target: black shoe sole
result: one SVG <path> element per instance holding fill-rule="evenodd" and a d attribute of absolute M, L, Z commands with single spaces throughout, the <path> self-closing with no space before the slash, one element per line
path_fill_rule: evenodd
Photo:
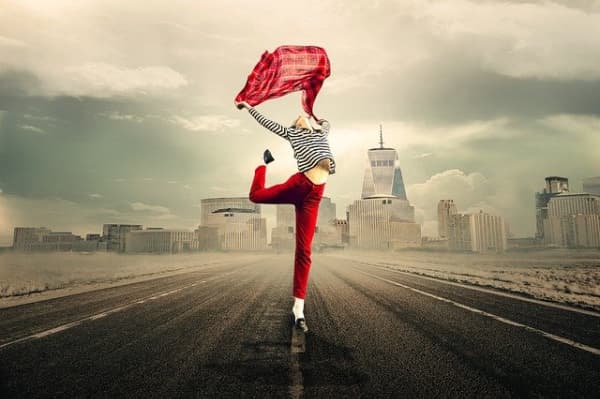
<path fill-rule="evenodd" d="M 309 330 L 307 325 L 305 319 L 301 318 L 294 322 L 295 327 L 301 330 L 305 333 L 307 333 Z"/>
<path fill-rule="evenodd" d="M 263 159 L 266 165 L 274 161 L 274 158 L 268 149 L 266 149 L 263 155 Z"/>

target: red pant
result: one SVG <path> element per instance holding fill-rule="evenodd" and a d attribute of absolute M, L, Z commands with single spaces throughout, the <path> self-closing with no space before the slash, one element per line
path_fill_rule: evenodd
<path fill-rule="evenodd" d="M 311 248 L 317 220 L 319 206 L 326 184 L 315 184 L 301 172 L 296 173 L 283 183 L 269 187 L 265 187 L 265 180 L 266 166 L 262 165 L 256 168 L 254 178 L 250 190 L 249 198 L 253 203 L 280 204 L 294 204 L 296 217 L 296 239 L 293 286 L 293 296 L 304 299 L 306 291 L 311 263 Z"/>

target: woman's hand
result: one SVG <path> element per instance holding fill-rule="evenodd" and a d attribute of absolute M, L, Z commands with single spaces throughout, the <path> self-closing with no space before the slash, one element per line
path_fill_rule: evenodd
<path fill-rule="evenodd" d="M 240 110 L 244 108 L 249 109 L 250 107 L 250 106 L 247 102 L 241 101 L 243 102 L 236 102 L 234 101 L 235 106 Z"/>

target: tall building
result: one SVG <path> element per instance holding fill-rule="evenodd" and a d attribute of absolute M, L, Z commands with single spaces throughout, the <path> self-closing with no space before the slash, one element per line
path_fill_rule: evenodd
<path fill-rule="evenodd" d="M 210 198 L 201 200 L 201 226 L 216 227 L 218 232 L 218 243 L 219 249 L 226 250 L 263 250 L 267 248 L 266 219 L 261 217 L 261 206 L 250 201 L 248 197 L 232 197 L 230 198 Z"/>
<path fill-rule="evenodd" d="M 548 216 L 544 221 L 544 243 L 548 245 L 564 247 L 596 247 L 599 239 L 600 241 L 600 234 L 595 230 L 596 222 L 600 216 L 600 195 L 585 193 L 564 193 L 555 196 L 550 199 L 548 203 Z"/>
<path fill-rule="evenodd" d="M 141 225 L 119 224 L 103 224 L 103 231 L 102 238 L 106 243 L 106 249 L 110 251 L 126 252 L 126 244 L 125 237 L 128 232 L 142 230 L 143 226 Z"/>
<path fill-rule="evenodd" d="M 593 194 L 600 195 L 600 176 L 596 177 L 593 177 L 587 178 L 583 180 L 583 192 Z"/>
<path fill-rule="evenodd" d="M 51 232 L 51 230 L 44 227 L 15 227 L 13 237 L 13 249 L 18 250 L 24 250 L 29 243 L 43 242 L 43 236 Z"/>
<path fill-rule="evenodd" d="M 451 215 L 457 214 L 457 209 L 455 204 L 454 204 L 453 200 L 440 200 L 438 204 L 438 234 L 440 238 L 447 238 L 449 220 Z"/>
<path fill-rule="evenodd" d="M 420 225 L 414 223 L 414 209 L 408 201 L 400 168 L 398 164 L 398 156 L 395 149 L 384 147 L 381 126 L 379 148 L 372 148 L 367 151 L 368 163 L 364 176 L 362 198 L 349 205 L 347 210 L 348 232 L 348 241 L 350 246 L 368 249 L 389 249 L 421 245 L 421 232 Z"/>
<path fill-rule="evenodd" d="M 136 230 L 130 231 L 125 234 L 125 253 L 169 253 L 190 252 L 198 249 L 198 243 L 196 234 L 190 231 L 180 230 L 152 229 L 145 230 Z"/>
<path fill-rule="evenodd" d="M 407 201 L 405 188 L 400 167 L 398 161 L 398 155 L 395 149 L 384 147 L 382 129 L 380 125 L 380 147 L 369 149 L 367 153 L 368 159 L 368 164 L 365 170 L 363 182 L 362 199 L 368 198 L 377 195 L 384 195 L 396 197 Z"/>
<path fill-rule="evenodd" d="M 535 194 L 536 206 L 536 237 L 539 241 L 544 239 L 544 222 L 548 217 L 548 203 L 551 198 L 562 193 L 569 192 L 569 186 L 568 179 L 564 177 L 554 176 L 550 176 L 545 178 L 546 185 L 542 191 Z"/>
<path fill-rule="evenodd" d="M 419 224 L 414 223 L 414 209 L 407 201 L 400 198 L 388 196 L 380 196 L 359 200 L 355 200 L 353 204 L 348 206 L 348 237 L 350 246 L 366 249 L 390 249 L 420 246 L 421 242 L 421 230 Z"/>
<path fill-rule="evenodd" d="M 486 252 L 490 251 L 501 252 L 505 251 L 507 247 L 507 238 L 505 222 L 502 217 L 488 214 L 481 211 L 480 213 L 466 214 L 454 214 L 449 217 L 448 230 L 448 245 L 449 249 L 457 251 Z"/>

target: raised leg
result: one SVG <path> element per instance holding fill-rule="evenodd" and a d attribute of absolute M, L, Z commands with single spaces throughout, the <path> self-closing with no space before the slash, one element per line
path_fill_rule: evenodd
<path fill-rule="evenodd" d="M 286 182 L 269 187 L 265 187 L 266 173 L 266 165 L 261 165 L 256 168 L 254 178 L 250 189 L 249 198 L 253 203 L 284 203 L 295 204 L 299 202 L 306 193 L 306 189 L 302 185 L 302 181 L 298 179 L 297 174 L 290 177 Z"/>

